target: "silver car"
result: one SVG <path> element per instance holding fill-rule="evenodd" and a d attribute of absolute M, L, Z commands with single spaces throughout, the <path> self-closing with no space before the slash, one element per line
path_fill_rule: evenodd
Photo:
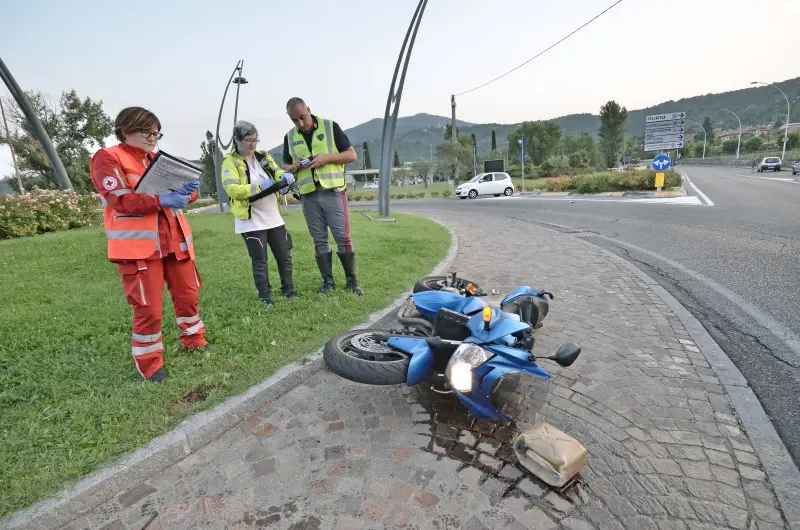
<path fill-rule="evenodd" d="M 795 175 L 799 172 L 800 172 L 800 160 L 794 160 L 792 166 L 792 174 Z"/>
<path fill-rule="evenodd" d="M 778 157 L 766 157 L 759 163 L 758 168 L 758 172 L 762 172 L 768 170 L 777 171 L 781 171 L 781 159 Z"/>

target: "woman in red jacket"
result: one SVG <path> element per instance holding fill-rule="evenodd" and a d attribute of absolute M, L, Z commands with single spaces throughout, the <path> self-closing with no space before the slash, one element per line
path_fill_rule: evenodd
<path fill-rule="evenodd" d="M 155 383 L 162 383 L 167 377 L 163 356 L 164 349 L 161 331 L 163 286 L 166 282 L 174 306 L 176 321 L 180 330 L 180 341 L 186 349 L 197 349 L 210 347 L 205 338 L 205 328 L 198 311 L 198 298 L 201 281 L 196 268 L 191 229 L 181 209 L 196 200 L 199 183 L 191 183 L 176 191 L 158 195 L 138 194 L 134 188 L 152 160 L 157 142 L 162 137 L 160 120 L 151 112 L 141 107 L 128 107 L 119 113 L 115 121 L 115 135 L 120 143 L 112 147 L 101 149 L 92 157 L 91 178 L 104 206 L 104 222 L 108 245 L 108 259 L 116 265 L 121 278 L 126 301 L 133 309 L 132 335 L 131 340 L 133 361 L 142 378 Z"/>

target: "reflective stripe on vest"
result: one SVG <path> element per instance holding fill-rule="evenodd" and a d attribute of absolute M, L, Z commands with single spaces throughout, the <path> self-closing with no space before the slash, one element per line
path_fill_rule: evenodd
<path fill-rule="evenodd" d="M 123 240 L 158 240 L 158 231 L 140 230 L 119 230 L 115 231 L 106 231 L 107 238 L 114 241 Z"/>

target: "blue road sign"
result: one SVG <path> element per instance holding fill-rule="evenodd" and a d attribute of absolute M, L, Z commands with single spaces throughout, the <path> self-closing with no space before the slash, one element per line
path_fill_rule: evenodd
<path fill-rule="evenodd" d="M 665 154 L 662 154 L 655 156 L 652 162 L 652 166 L 656 171 L 661 172 L 668 170 L 671 166 L 671 160 L 669 156 Z"/>

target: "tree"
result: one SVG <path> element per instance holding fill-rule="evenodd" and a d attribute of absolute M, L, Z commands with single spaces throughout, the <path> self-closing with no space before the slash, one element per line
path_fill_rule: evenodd
<path fill-rule="evenodd" d="M 606 167 L 615 167 L 620 154 L 624 146 L 626 129 L 625 126 L 627 118 L 627 108 L 621 107 L 616 101 L 610 100 L 600 108 L 600 122 L 601 124 L 599 132 L 600 140 L 600 148 Z"/>
<path fill-rule="evenodd" d="M 102 101 L 95 102 L 89 98 L 80 99 L 75 90 L 63 92 L 58 102 L 53 102 L 40 92 L 26 92 L 25 96 L 48 134 L 68 174 L 76 192 L 86 193 L 94 190 L 90 175 L 90 165 L 93 147 L 105 147 L 105 139 L 113 133 L 113 122 L 102 109 Z M 44 151 L 36 139 L 32 128 L 22 112 L 14 102 L 9 101 L 10 138 L 0 137 L 0 144 L 9 143 L 14 147 L 23 181 L 31 182 L 42 187 L 55 189 L 59 187 L 57 178 Z M 31 187 L 24 183 L 26 188 Z"/>
<path fill-rule="evenodd" d="M 364 141 L 362 146 L 364 165 L 364 169 L 372 169 L 371 157 L 369 149 L 368 142 Z"/>
<path fill-rule="evenodd" d="M 518 160 L 520 155 L 520 146 L 518 140 L 525 137 L 525 151 L 529 159 L 536 165 L 543 163 L 549 156 L 556 155 L 561 143 L 561 129 L 555 122 L 528 122 L 523 124 L 521 128 L 513 132 L 508 135 L 509 145 L 509 159 Z"/>
<path fill-rule="evenodd" d="M 644 136 L 630 136 L 626 141 L 624 152 L 624 154 L 630 155 L 632 158 L 636 158 L 641 159 L 645 157 L 644 148 Z"/>
<path fill-rule="evenodd" d="M 781 119 L 777 119 L 773 126 L 774 129 L 780 129 L 783 127 L 784 123 Z"/>
<path fill-rule="evenodd" d="M 412 162 L 410 168 L 412 174 L 415 178 L 422 179 L 426 190 L 428 187 L 428 181 L 434 166 L 432 162 L 423 158 L 419 158 Z"/>
<path fill-rule="evenodd" d="M 401 167 L 400 160 L 397 151 L 395 151 L 394 156 L 393 167 L 398 168 L 396 167 Z"/>
<path fill-rule="evenodd" d="M 456 145 L 449 141 L 443 142 L 436 147 L 436 156 L 438 164 L 438 172 L 451 178 L 456 182 L 466 176 L 472 176 L 472 160 L 473 162 L 472 142 L 470 137 L 463 136 L 459 136 Z"/>
<path fill-rule="evenodd" d="M 444 139 L 447 140 L 451 139 L 452 133 L 452 128 L 451 124 L 446 124 L 445 132 L 444 135 Z M 459 136 L 460 134 L 460 130 L 457 126 L 456 129 L 456 135 Z"/>
<path fill-rule="evenodd" d="M 757 151 L 761 149 L 764 143 L 762 138 L 756 137 L 751 137 L 741 143 L 746 151 Z"/>
<path fill-rule="evenodd" d="M 736 138 L 730 138 L 722 142 L 722 152 L 726 154 L 735 154 L 737 150 L 737 146 L 739 145 L 738 137 Z"/>
<path fill-rule="evenodd" d="M 578 168 L 586 168 L 590 167 L 591 162 L 591 158 L 588 152 L 584 150 L 579 150 L 568 155 L 569 167 Z"/>
<path fill-rule="evenodd" d="M 207 141 L 203 141 L 200 146 L 202 155 L 201 160 L 202 164 L 201 187 L 199 191 L 214 198 L 218 198 L 218 194 L 216 178 L 216 171 L 214 161 L 215 150 L 218 148 L 211 132 L 207 131 L 206 135 Z"/>
<path fill-rule="evenodd" d="M 788 142 L 786 148 L 789 149 L 794 149 L 800 147 L 800 133 L 796 132 L 792 132 L 788 134 Z"/>
<path fill-rule="evenodd" d="M 714 136 L 713 125 L 709 117 L 705 117 L 702 126 L 705 130 L 706 134 L 706 140 L 708 145 L 714 144 Z"/>
<path fill-rule="evenodd" d="M 494 151 L 497 149 L 496 132 L 493 128 L 491 135 L 491 150 Z"/>

